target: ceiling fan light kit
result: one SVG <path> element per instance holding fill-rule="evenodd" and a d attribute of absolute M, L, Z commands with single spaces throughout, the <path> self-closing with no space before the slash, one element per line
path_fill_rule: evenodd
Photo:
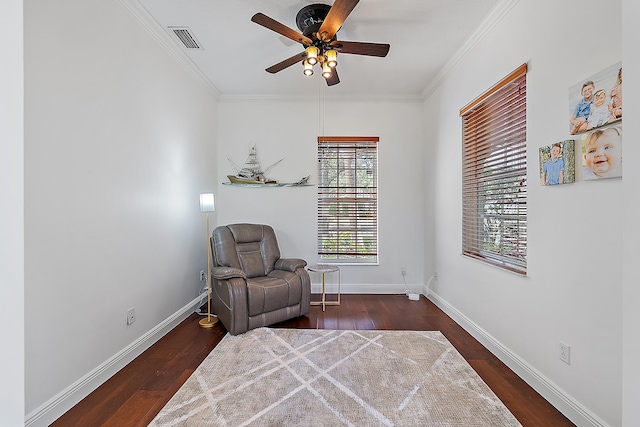
<path fill-rule="evenodd" d="M 304 7 L 297 13 L 296 24 L 301 33 L 296 31 L 261 13 L 257 13 L 250 19 L 254 22 L 303 45 L 306 50 L 266 69 L 267 72 L 274 74 L 302 60 L 303 70 L 304 75 L 309 76 L 313 75 L 313 66 L 319 63 L 322 69 L 322 75 L 326 80 L 328 86 L 332 86 L 340 82 L 336 69 L 338 53 L 370 56 L 385 57 L 390 49 L 389 44 L 342 41 L 338 41 L 336 34 L 359 0 L 335 0 L 333 6 L 322 4 L 312 4 Z"/>
<path fill-rule="evenodd" d="M 316 46 L 310 46 L 307 50 L 307 56 L 302 62 L 304 70 L 303 71 L 304 75 L 309 76 L 313 75 L 313 65 L 320 63 L 321 65 L 323 78 L 327 79 L 331 77 L 333 70 L 337 65 L 337 51 L 330 49 L 325 51 L 321 51 L 321 55 L 316 55 L 319 50 Z M 309 53 L 309 49 L 311 49 L 311 54 Z"/>

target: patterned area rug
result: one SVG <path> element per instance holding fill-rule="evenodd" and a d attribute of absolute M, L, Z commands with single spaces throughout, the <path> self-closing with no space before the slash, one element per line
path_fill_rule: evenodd
<path fill-rule="evenodd" d="M 238 336 L 226 335 L 151 423 L 150 426 L 436 426 L 486 427 L 491 426 L 521 426 L 517 420 L 441 333 L 437 331 L 347 331 L 260 328 Z"/>

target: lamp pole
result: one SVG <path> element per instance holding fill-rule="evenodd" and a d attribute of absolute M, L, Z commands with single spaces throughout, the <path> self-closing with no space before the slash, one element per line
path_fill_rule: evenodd
<path fill-rule="evenodd" d="M 215 211 L 214 197 L 213 193 L 206 193 L 204 194 L 200 194 L 200 208 L 201 212 L 205 212 L 207 240 L 207 262 L 208 266 L 207 275 L 207 317 L 200 320 L 199 323 L 202 328 L 212 328 L 218 321 L 217 317 L 211 317 L 211 248 L 209 220 L 209 213 Z"/>

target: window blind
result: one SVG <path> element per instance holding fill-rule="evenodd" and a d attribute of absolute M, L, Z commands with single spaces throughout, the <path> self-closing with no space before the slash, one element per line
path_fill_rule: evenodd
<path fill-rule="evenodd" d="M 463 175 L 462 254 L 526 275 L 527 223 L 526 126 L 526 63 L 480 97 L 461 110 L 463 133 Z"/>
<path fill-rule="evenodd" d="M 377 171 L 377 145 L 379 137 L 318 137 L 318 255 L 320 260 L 331 263 L 377 263 L 378 257 Z"/>

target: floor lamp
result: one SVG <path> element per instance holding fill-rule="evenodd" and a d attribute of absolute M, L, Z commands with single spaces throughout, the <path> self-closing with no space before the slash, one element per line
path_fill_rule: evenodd
<path fill-rule="evenodd" d="M 214 193 L 199 194 L 200 202 L 200 211 L 206 214 L 207 249 L 207 261 L 208 265 L 207 276 L 207 293 L 208 297 L 207 304 L 207 317 L 200 320 L 199 324 L 203 328 L 212 328 L 218 321 L 217 317 L 212 317 L 211 314 L 211 245 L 209 223 L 209 213 L 215 211 Z"/>

